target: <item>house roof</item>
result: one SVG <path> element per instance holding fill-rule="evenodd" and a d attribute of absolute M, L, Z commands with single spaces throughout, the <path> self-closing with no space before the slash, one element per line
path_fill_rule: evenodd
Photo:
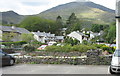
<path fill-rule="evenodd" d="M 82 36 L 86 36 L 86 35 L 80 32 L 74 31 L 72 32 L 66 36 L 70 36 L 75 34 L 73 33 L 76 33 Z"/>
<path fill-rule="evenodd" d="M 62 39 L 63 41 L 64 37 L 65 36 L 56 36 L 56 39 Z"/>
<path fill-rule="evenodd" d="M 49 37 L 55 37 L 55 34 L 48 33 L 42 32 L 38 32 L 40 31 L 36 32 L 31 32 L 34 34 L 38 36 L 42 36 Z"/>
<path fill-rule="evenodd" d="M 30 33 L 27 29 L 23 28 L 16 27 L 12 26 L 13 27 L 9 26 L 4 26 L 0 25 L 0 30 L 4 31 L 13 32 L 11 31 L 21 33 L 26 33 L 26 34 Z"/>

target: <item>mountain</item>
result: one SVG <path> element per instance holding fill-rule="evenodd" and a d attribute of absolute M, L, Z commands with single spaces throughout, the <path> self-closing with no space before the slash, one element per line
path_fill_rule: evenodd
<path fill-rule="evenodd" d="M 109 23 L 114 21 L 115 19 L 115 11 L 111 9 L 105 7 L 101 5 L 93 3 L 94 2 L 83 0 L 76 0 L 78 1 L 67 3 L 68 4 L 63 4 L 52 8 L 42 12 L 37 15 L 38 16 L 48 19 L 50 19 L 55 20 L 57 16 L 61 15 L 60 16 L 64 19 L 62 20 L 67 20 L 67 19 L 71 14 L 72 13 L 74 12 L 76 14 L 77 18 L 81 19 L 82 20 L 88 21 L 92 22 L 91 21 L 95 23 L 102 23 L 109 24 Z"/>
<path fill-rule="evenodd" d="M 8 11 L 6 12 L 0 12 L 1 16 L 0 17 L 1 19 L 2 17 L 2 21 L 0 18 L 0 23 L 1 22 L 4 24 L 19 24 L 25 17 L 25 16 L 17 14 L 16 12 L 12 11 Z"/>
<path fill-rule="evenodd" d="M 74 12 L 76 14 L 77 18 L 78 18 L 82 21 L 86 21 L 87 22 L 83 22 L 87 25 L 89 25 L 89 23 L 93 23 L 108 24 L 114 21 L 115 21 L 115 11 L 110 9 L 98 4 L 96 4 L 90 1 L 86 0 L 78 0 L 76 1 L 60 5 L 57 6 L 42 12 L 36 15 L 32 15 L 35 16 L 37 16 L 48 19 L 56 20 L 57 16 L 59 16 L 60 15 L 64 21 L 65 22 L 71 14 L 72 13 Z M 4 24 L 19 24 L 24 18 L 28 16 L 29 15 L 20 15 L 16 13 L 13 11 L 9 11 L 5 12 L 0 12 L 0 19 L 1 17 L 0 22 L 2 22 Z"/>

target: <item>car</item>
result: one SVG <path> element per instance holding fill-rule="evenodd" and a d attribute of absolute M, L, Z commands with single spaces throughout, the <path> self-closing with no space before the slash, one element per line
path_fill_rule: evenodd
<path fill-rule="evenodd" d="M 15 58 L 13 56 L 9 55 L 1 50 L 0 51 L 0 63 L 1 61 L 0 65 L 2 66 L 9 65 L 11 66 L 15 64 Z"/>
<path fill-rule="evenodd" d="M 49 43 L 48 41 L 48 46 L 51 46 L 55 44 L 56 43 L 58 43 L 54 41 L 50 41 Z"/>
<path fill-rule="evenodd" d="M 111 64 L 109 68 L 109 71 L 111 74 L 120 73 L 120 50 L 115 50 L 114 55 L 113 53 Z"/>
<path fill-rule="evenodd" d="M 44 50 L 48 45 L 42 45 L 38 48 L 36 49 L 40 50 Z"/>

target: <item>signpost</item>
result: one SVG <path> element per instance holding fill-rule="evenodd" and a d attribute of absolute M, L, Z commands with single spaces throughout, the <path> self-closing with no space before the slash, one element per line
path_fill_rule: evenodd
<path fill-rule="evenodd" d="M 116 49 L 119 50 L 120 50 L 120 0 L 117 0 L 116 5 Z"/>

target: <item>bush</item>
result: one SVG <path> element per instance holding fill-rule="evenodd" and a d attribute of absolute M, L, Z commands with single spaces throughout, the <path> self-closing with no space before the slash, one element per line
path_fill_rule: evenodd
<path fill-rule="evenodd" d="M 46 47 L 46 51 L 47 51 L 60 52 L 66 52 L 71 51 L 72 48 L 71 47 L 73 46 L 69 45 L 62 46 L 58 46 L 52 45 L 54 46 L 48 46 Z"/>
<path fill-rule="evenodd" d="M 11 46 L 12 44 L 15 45 L 20 45 L 28 43 L 25 41 L 18 41 L 16 42 L 1 42 L 0 44 L 6 45 L 7 46 Z"/>
<path fill-rule="evenodd" d="M 101 48 L 101 47 L 106 45 L 102 44 L 93 44 L 93 46 L 95 46 L 97 48 Z"/>
<path fill-rule="evenodd" d="M 31 45 L 27 45 L 23 46 L 23 48 L 26 52 L 30 52 L 35 51 L 35 47 Z"/>
<path fill-rule="evenodd" d="M 29 43 L 36 48 L 40 47 L 42 45 L 46 45 L 46 43 L 43 43 L 36 41 Z"/>
<path fill-rule="evenodd" d="M 88 45 L 90 46 L 86 45 L 76 45 L 72 47 L 73 51 L 86 52 L 91 49 L 96 49 L 96 47 L 92 46 Z"/>
<path fill-rule="evenodd" d="M 46 47 L 46 51 L 50 51 L 61 52 L 69 52 L 73 51 L 86 52 L 91 49 L 95 49 L 97 48 L 93 46 L 83 45 L 75 45 L 73 46 L 69 45 L 65 45 L 63 46 L 50 46 Z"/>

